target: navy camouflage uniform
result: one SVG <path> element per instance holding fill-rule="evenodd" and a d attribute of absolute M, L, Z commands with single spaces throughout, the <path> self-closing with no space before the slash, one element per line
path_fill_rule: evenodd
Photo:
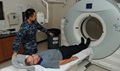
<path fill-rule="evenodd" d="M 29 24 L 26 20 L 21 26 L 19 31 L 18 32 L 13 44 L 13 51 L 17 53 L 18 53 L 18 52 L 20 48 L 20 44 L 22 44 L 24 48 L 24 54 L 30 55 L 36 53 L 37 53 L 37 48 L 36 35 L 37 29 L 47 34 L 48 36 L 50 33 L 50 32 L 39 24 L 37 21 L 35 21 L 31 24 Z"/>

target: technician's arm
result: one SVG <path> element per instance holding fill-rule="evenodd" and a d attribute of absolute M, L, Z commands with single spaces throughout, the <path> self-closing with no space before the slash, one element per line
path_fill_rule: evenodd
<path fill-rule="evenodd" d="M 63 65 L 75 60 L 79 58 L 75 56 L 73 57 L 72 57 L 68 59 L 61 60 L 59 61 L 59 65 Z"/>
<path fill-rule="evenodd" d="M 16 56 L 20 48 L 21 41 L 22 41 L 26 34 L 26 31 L 22 26 L 18 32 L 13 44 L 13 48 L 12 46 L 14 52 L 12 56 Z"/>
<path fill-rule="evenodd" d="M 50 33 L 47 29 L 42 26 L 37 22 L 36 21 L 37 29 L 47 34 L 48 35 L 50 35 Z"/>

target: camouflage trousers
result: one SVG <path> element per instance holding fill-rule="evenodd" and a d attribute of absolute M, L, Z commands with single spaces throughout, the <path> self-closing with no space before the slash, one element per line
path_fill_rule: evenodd
<path fill-rule="evenodd" d="M 25 49 L 24 52 L 25 55 L 30 55 L 34 54 L 38 52 L 38 51 L 37 47 L 36 49 Z"/>

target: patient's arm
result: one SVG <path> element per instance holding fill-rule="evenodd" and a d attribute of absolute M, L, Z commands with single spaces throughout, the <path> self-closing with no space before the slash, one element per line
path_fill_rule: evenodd
<path fill-rule="evenodd" d="M 68 63 L 77 59 L 79 58 L 76 56 L 74 56 L 68 59 L 61 60 L 59 61 L 59 65 L 67 64 Z"/>

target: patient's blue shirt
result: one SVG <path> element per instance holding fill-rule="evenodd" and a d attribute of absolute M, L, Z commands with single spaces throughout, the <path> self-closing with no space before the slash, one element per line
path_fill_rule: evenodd
<path fill-rule="evenodd" d="M 62 55 L 60 51 L 56 49 L 50 49 L 44 52 L 38 53 L 37 54 L 41 57 L 42 57 L 43 60 L 40 62 L 40 65 L 47 68 L 59 68 L 59 60 L 62 60 Z"/>

